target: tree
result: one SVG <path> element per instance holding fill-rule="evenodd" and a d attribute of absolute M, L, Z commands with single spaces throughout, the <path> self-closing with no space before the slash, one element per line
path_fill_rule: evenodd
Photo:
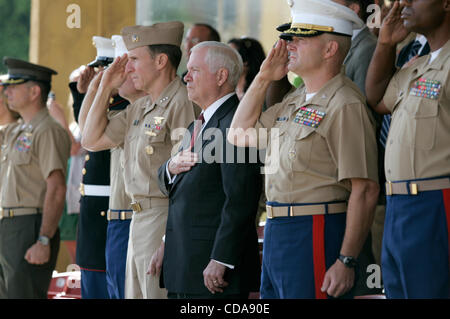
<path fill-rule="evenodd" d="M 0 0 L 0 57 L 3 58 L 5 56 L 13 57 L 21 59 L 28 60 L 29 52 L 30 15 L 31 7 L 31 0 Z M 0 73 L 7 73 L 7 69 L 1 62 L 0 69 Z"/>

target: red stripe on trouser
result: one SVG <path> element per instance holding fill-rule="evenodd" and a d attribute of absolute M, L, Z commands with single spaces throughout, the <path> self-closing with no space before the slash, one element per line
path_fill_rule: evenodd
<path fill-rule="evenodd" d="M 327 297 L 326 293 L 320 290 L 322 286 L 323 280 L 325 276 L 326 271 L 325 258 L 325 251 L 324 234 L 325 222 L 324 215 L 317 215 L 313 217 L 313 261 L 314 267 L 315 289 L 315 295 L 317 299 L 326 299 Z"/>
<path fill-rule="evenodd" d="M 449 257 L 449 266 L 450 264 L 450 189 L 446 189 L 442 191 L 443 193 L 443 198 L 444 206 L 446 214 L 447 228 L 448 235 Z M 450 267 L 449 270 L 450 272 Z"/>

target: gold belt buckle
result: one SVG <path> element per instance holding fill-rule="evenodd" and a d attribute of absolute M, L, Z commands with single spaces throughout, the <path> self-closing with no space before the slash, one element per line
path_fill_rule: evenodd
<path fill-rule="evenodd" d="M 415 183 L 411 183 L 409 184 L 410 190 L 410 194 L 413 195 L 417 195 L 418 193 L 418 185 Z"/>
<path fill-rule="evenodd" d="M 268 219 L 272 219 L 273 217 L 273 210 L 272 206 L 266 206 L 267 216 Z"/>
<path fill-rule="evenodd" d="M 112 216 L 111 215 L 111 210 L 108 209 L 107 214 L 107 220 L 110 221 Z"/>
<path fill-rule="evenodd" d="M 141 205 L 137 202 L 133 202 L 132 204 L 131 202 L 131 207 L 134 212 L 138 212 L 137 213 L 142 211 L 142 209 Z"/>
<path fill-rule="evenodd" d="M 385 183 L 386 195 L 389 196 L 393 195 L 392 186 L 392 182 L 390 181 L 388 181 Z"/>
<path fill-rule="evenodd" d="M 122 221 L 126 220 L 126 212 L 125 211 L 121 211 L 120 214 L 120 220 L 122 220 Z"/>
<path fill-rule="evenodd" d="M 82 196 L 85 196 L 84 185 L 83 183 L 80 183 L 79 191 Z"/>

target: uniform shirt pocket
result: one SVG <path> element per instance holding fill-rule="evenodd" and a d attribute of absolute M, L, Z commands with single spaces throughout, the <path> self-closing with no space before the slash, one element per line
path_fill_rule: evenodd
<path fill-rule="evenodd" d="M 292 170 L 302 172 L 308 169 L 310 164 L 311 154 L 315 129 L 307 126 L 301 125 L 297 131 L 292 133 L 288 131 L 288 133 L 292 140 L 290 148 L 288 150 L 288 157 L 291 162 Z"/>
<path fill-rule="evenodd" d="M 438 119 L 438 100 L 436 100 L 425 98 L 416 98 L 418 104 L 419 104 L 413 117 L 413 122 L 415 125 L 415 140 L 414 147 L 421 149 L 428 150 L 432 149 L 435 143 L 437 121 Z"/>

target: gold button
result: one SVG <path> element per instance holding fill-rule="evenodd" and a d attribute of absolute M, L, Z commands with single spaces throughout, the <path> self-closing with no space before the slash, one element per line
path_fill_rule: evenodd
<path fill-rule="evenodd" d="M 100 215 L 101 213 L 101 216 L 105 217 L 104 216 L 106 215 L 105 211 L 101 211 Z"/>
<path fill-rule="evenodd" d="M 148 155 L 152 155 L 154 151 L 153 147 L 149 145 L 150 146 L 146 146 L 145 150 Z"/>
<path fill-rule="evenodd" d="M 87 171 L 86 170 L 84 167 L 82 170 L 82 174 L 85 175 Z"/>
<path fill-rule="evenodd" d="M 89 161 L 90 157 L 88 153 L 85 157 L 85 161 Z"/>
<path fill-rule="evenodd" d="M 290 152 L 289 150 L 289 158 L 294 159 L 296 155 L 296 151 L 295 150 L 291 150 Z"/>
<path fill-rule="evenodd" d="M 138 42 L 139 41 L 139 37 L 135 34 L 133 34 L 132 37 L 132 42 Z"/>

